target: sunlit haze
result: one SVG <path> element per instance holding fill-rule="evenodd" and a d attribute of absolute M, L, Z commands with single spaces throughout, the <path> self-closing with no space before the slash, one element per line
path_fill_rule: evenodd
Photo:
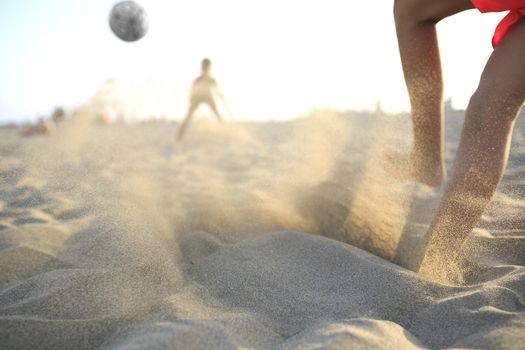
<path fill-rule="evenodd" d="M 85 102 L 111 77 L 117 77 L 121 85 L 146 91 L 143 99 L 150 113 L 181 120 L 187 106 L 188 89 L 199 72 L 201 58 L 210 57 L 213 63 L 213 73 L 221 86 L 230 108 L 238 119 L 259 120 L 278 120 L 295 117 L 313 108 L 373 109 L 379 100 L 387 111 L 408 110 L 409 106 L 400 64 L 392 12 L 393 1 L 356 2 L 344 0 L 312 1 L 294 1 L 189 0 L 171 1 L 149 0 L 139 1 L 149 16 L 149 32 L 141 41 L 130 43 L 119 40 L 110 30 L 108 23 L 109 12 L 115 1 L 107 0 L 73 1 L 60 0 L 38 1 L 3 0 L 0 5 L 0 122 L 25 120 L 48 114 L 57 104 L 70 108 Z M 483 67 L 492 50 L 490 42 L 494 28 L 503 14 L 482 15 L 475 9 L 443 21 L 438 25 L 445 79 L 445 97 L 452 97 L 455 107 L 464 108 L 476 86 Z"/>

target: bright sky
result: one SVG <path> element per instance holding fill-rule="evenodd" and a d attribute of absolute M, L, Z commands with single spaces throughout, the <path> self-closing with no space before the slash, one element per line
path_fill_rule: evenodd
<path fill-rule="evenodd" d="M 402 75 L 392 14 L 393 1 L 305 0 L 267 0 L 263 1 L 229 0 L 142 0 L 137 2 L 143 6 L 149 17 L 149 32 L 142 40 L 132 43 L 123 42 L 111 33 L 108 23 L 109 12 L 116 0 L 73 1 L 69 0 L 1 0 L 0 8 L 0 121 L 31 119 L 50 112 L 56 105 L 73 107 L 89 99 L 108 78 L 116 76 L 122 79 L 147 80 L 154 88 L 158 103 L 172 118 L 181 118 L 186 110 L 188 89 L 200 69 L 200 62 L 203 57 L 212 58 L 214 74 L 237 118 L 262 120 L 291 118 L 316 107 L 331 107 L 341 109 L 373 109 L 378 100 L 389 111 L 409 110 L 408 99 Z M 483 15 L 473 9 L 444 21 L 438 25 L 447 96 L 452 96 L 455 107 L 464 108 L 476 86 L 483 67 L 492 50 L 490 42 L 494 28 L 503 14 Z"/>

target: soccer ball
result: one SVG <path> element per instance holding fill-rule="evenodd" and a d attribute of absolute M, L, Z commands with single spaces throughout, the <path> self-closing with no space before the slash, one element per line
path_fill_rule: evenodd
<path fill-rule="evenodd" d="M 111 29 L 116 36 L 125 41 L 130 42 L 139 40 L 145 35 L 148 29 L 148 23 L 146 14 L 143 8 L 133 1 L 123 1 L 114 5 L 110 13 L 109 23 Z"/>

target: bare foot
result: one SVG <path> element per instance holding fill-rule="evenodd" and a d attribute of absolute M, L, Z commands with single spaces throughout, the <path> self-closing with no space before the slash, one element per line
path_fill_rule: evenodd
<path fill-rule="evenodd" d="M 413 151 L 409 157 L 393 150 L 389 150 L 384 153 L 382 159 L 382 163 L 385 170 L 394 177 L 401 180 L 411 180 L 419 182 L 432 187 L 436 187 L 442 184 L 446 177 L 445 169 L 443 164 L 440 160 L 424 159 L 422 157 L 416 156 Z"/>

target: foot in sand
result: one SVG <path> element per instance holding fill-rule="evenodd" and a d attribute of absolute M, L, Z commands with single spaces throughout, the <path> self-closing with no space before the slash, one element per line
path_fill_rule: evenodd
<path fill-rule="evenodd" d="M 457 261 L 442 256 L 430 258 L 427 255 L 418 270 L 418 274 L 434 282 L 435 282 L 447 285 L 456 285 L 456 286 L 464 284 L 463 275 L 460 267 Z"/>
<path fill-rule="evenodd" d="M 420 156 L 413 152 L 408 156 L 394 150 L 388 150 L 383 154 L 382 159 L 383 168 L 391 175 L 395 178 L 401 180 L 413 180 L 432 187 L 436 187 L 440 185 L 445 181 L 446 177 L 445 167 L 443 161 Z"/>

